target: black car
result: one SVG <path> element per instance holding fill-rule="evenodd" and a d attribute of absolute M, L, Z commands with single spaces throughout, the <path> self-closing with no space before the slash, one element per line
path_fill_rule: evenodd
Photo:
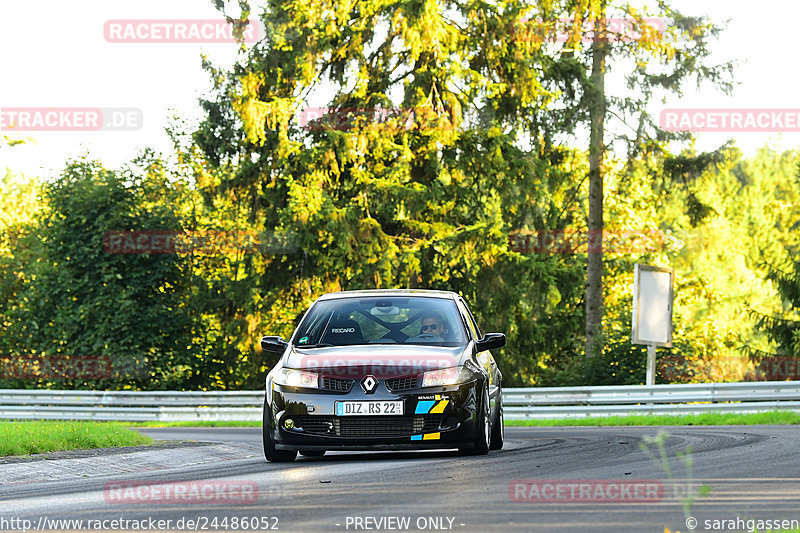
<path fill-rule="evenodd" d="M 465 454 L 484 454 L 503 445 L 502 377 L 489 350 L 505 346 L 504 333 L 481 334 L 474 318 L 463 299 L 457 293 L 428 290 L 370 290 L 326 294 L 313 303 L 288 342 L 270 335 L 261 340 L 262 349 L 283 355 L 267 376 L 263 424 L 264 451 L 267 461 L 294 461 L 298 452 L 307 456 L 321 456 L 328 450 L 458 449 Z"/>

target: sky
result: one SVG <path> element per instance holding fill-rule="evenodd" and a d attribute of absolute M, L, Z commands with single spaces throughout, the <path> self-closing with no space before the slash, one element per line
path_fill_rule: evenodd
<path fill-rule="evenodd" d="M 30 139 L 24 145 L 0 149 L 0 169 L 9 168 L 16 173 L 46 178 L 62 168 L 67 158 L 85 155 L 101 160 L 107 168 L 118 167 L 146 146 L 168 153 L 172 145 L 164 129 L 174 115 L 196 122 L 201 116 L 197 100 L 211 89 L 207 74 L 201 68 L 201 54 L 205 53 L 219 67 L 231 66 L 235 60 L 239 46 L 232 43 L 120 43 L 108 38 L 103 29 L 109 21 L 136 19 L 220 19 L 210 0 L 140 0 L 125 2 L 102 0 L 31 0 L 24 2 L 0 0 L 0 110 L 24 107 L 72 107 L 118 109 L 127 129 L 95 131 L 63 131 L 2 134 Z M 710 16 L 717 24 L 729 20 L 727 29 L 713 47 L 715 61 L 737 60 L 735 75 L 738 85 L 730 97 L 707 87 L 699 91 L 689 87 L 684 97 L 652 106 L 654 114 L 662 107 L 764 108 L 800 108 L 797 98 L 796 28 L 800 15 L 800 3 L 788 0 L 762 0 L 755 10 L 751 0 L 673 0 L 673 5 L 687 14 Z M 697 133 L 697 150 L 714 149 L 731 137 L 748 156 L 766 144 L 778 150 L 800 148 L 800 133 Z"/>

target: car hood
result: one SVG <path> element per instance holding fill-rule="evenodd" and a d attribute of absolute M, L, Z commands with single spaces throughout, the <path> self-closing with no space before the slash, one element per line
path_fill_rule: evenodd
<path fill-rule="evenodd" d="M 472 345 L 450 347 L 396 345 L 366 345 L 325 347 L 302 350 L 295 347 L 290 347 L 290 353 L 284 363 L 283 367 L 316 372 L 324 376 L 359 379 L 367 375 L 372 375 L 379 378 L 386 378 L 421 374 L 422 372 L 462 365 L 469 356 Z"/>

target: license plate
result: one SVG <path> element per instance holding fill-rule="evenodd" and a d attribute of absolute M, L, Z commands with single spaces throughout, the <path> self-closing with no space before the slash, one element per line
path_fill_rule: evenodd
<path fill-rule="evenodd" d="M 336 402 L 336 416 L 353 416 L 404 415 L 404 403 L 401 399 L 396 401 L 342 401 Z"/>

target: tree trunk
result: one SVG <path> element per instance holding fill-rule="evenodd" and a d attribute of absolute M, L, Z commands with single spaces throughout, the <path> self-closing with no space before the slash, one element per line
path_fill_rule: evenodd
<path fill-rule="evenodd" d="M 604 2 L 594 26 L 595 32 L 592 48 L 592 69 L 588 94 L 588 105 L 590 117 L 589 184 L 588 217 L 588 249 L 585 303 L 586 307 L 586 356 L 591 357 L 601 352 L 602 345 L 603 295 L 602 283 L 603 271 L 603 193 L 605 149 L 604 140 L 604 128 L 606 108 L 605 82 L 605 63 L 608 52 L 605 31 L 606 24 L 605 17 L 606 10 Z"/>

